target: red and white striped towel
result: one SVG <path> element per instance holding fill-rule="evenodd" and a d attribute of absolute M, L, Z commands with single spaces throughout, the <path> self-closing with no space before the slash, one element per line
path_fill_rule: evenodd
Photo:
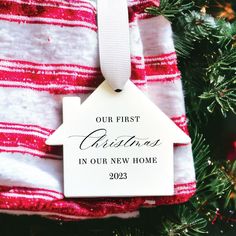
<path fill-rule="evenodd" d="M 96 3 L 91 0 L 1 0 L 0 5 L 0 212 L 16 214 L 35 214 L 65 220 L 73 220 L 90 218 L 116 216 L 123 217 L 131 217 L 138 214 L 138 209 L 142 206 L 154 206 L 164 204 L 175 204 L 187 201 L 194 194 L 196 186 L 191 144 L 175 146 L 174 152 L 175 186 L 175 195 L 170 197 L 128 198 L 72 199 L 65 199 L 62 192 L 62 158 L 60 148 L 50 147 L 45 144 L 45 140 L 61 123 L 61 105 L 62 97 L 73 94 L 79 95 L 83 101 L 103 80 L 99 67 L 96 16 Z M 150 6 L 158 6 L 158 1 L 144 0 L 129 0 L 132 76 L 133 82 L 152 100 L 182 129 L 187 133 L 187 126 L 180 72 L 177 67 L 177 60 L 172 38 L 172 30 L 169 22 L 161 16 L 155 17 L 149 15 L 143 10 Z"/>

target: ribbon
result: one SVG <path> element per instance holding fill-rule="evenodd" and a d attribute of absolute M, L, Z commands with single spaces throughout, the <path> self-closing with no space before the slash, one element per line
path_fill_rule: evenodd
<path fill-rule="evenodd" d="M 127 0 L 98 0 L 97 3 L 98 34 L 99 48 L 99 53 L 100 65 L 102 73 L 105 78 L 114 91 L 120 92 L 124 87 L 131 74 L 130 48 L 129 33 L 129 26 L 128 11 Z"/>

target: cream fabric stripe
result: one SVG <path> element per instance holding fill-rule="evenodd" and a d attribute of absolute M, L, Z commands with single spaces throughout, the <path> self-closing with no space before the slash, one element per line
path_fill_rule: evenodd
<path fill-rule="evenodd" d="M 19 186 L 41 188 L 62 192 L 62 161 L 58 160 L 47 159 L 41 158 L 37 158 L 33 156 L 28 154 L 12 153 L 6 153 L 2 152 L 0 160 L 0 172 L 2 177 L 0 179 L 0 185 L 4 185 L 13 186 Z M 174 148 L 175 179 L 175 183 L 187 183 L 195 181 L 193 167 L 191 150 L 191 146 L 189 144 L 188 146 L 178 147 Z M 11 166 L 11 168 L 4 168 L 7 166 Z"/>
<path fill-rule="evenodd" d="M 99 68 L 99 63 L 98 48 L 97 33 L 86 28 L 78 27 L 59 27 L 54 25 L 38 24 L 21 24 L 14 22 L 0 21 L 0 58 L 7 60 L 18 60 L 49 64 L 76 64 L 78 65 Z M 145 56 L 161 55 L 163 50 L 159 50 L 159 40 L 156 36 L 157 33 L 149 29 L 153 21 L 154 25 L 158 23 L 158 16 L 150 19 L 140 20 L 130 29 L 130 44 L 131 56 L 143 58 L 143 43 L 146 44 L 144 48 Z M 157 25 L 156 29 L 165 45 L 165 52 L 174 52 L 173 42 L 168 40 L 170 32 L 169 31 L 162 36 Z M 73 68 L 76 72 L 80 69 Z M 151 40 L 149 50 L 149 40 Z M 65 65 L 65 70 L 69 68 Z M 1 62 L 2 66 L 5 62 Z M 71 66 L 69 70 L 73 70 Z M 140 30 L 142 34 L 140 37 Z"/>
<path fill-rule="evenodd" d="M 73 65 L 69 65 L 67 64 L 63 65 L 41 64 L 36 64 L 24 63 L 21 61 L 14 62 L 16 61 L 2 60 L 0 58 L 0 66 L 1 70 L 5 70 L 10 69 L 9 67 L 11 67 L 11 70 L 14 70 L 15 68 L 22 69 L 39 70 L 43 70 L 45 73 L 53 71 L 69 71 L 72 73 L 70 74 L 78 72 L 79 73 L 86 73 L 90 74 L 99 73 L 99 69 L 95 67 L 88 67 L 88 68 L 80 66 Z"/>
<path fill-rule="evenodd" d="M 63 95 L 54 95 L 47 92 L 32 90 L 25 88 L 16 89 L 12 88 L 0 88 L 0 109 L 5 111 L 0 114 L 0 122 L 22 123 L 38 125 L 46 128 L 55 129 L 61 124 L 61 103 Z M 155 82 L 147 84 L 147 90 L 146 94 L 152 101 L 158 105 L 158 107 L 170 117 L 179 116 L 185 114 L 185 110 L 183 102 L 184 98 L 182 92 L 182 86 L 180 80 L 173 81 L 175 82 L 161 83 Z M 89 92 L 88 94 L 80 94 L 80 98 L 84 101 L 89 95 Z"/>
<path fill-rule="evenodd" d="M 28 61 L 39 63 L 60 64 L 77 64 L 82 66 L 99 67 L 98 52 L 97 33 L 86 28 L 76 27 L 59 27 L 54 25 L 38 24 L 21 24 L 13 22 L 4 21 L 0 21 L 0 58 L 4 59 Z"/>
<path fill-rule="evenodd" d="M 147 94 L 150 99 L 168 116 L 170 117 L 179 116 L 185 114 L 184 98 L 182 90 L 182 85 L 181 80 L 174 80 L 176 81 L 164 82 L 166 83 L 152 82 L 148 82 L 147 85 Z"/>
<path fill-rule="evenodd" d="M 0 185 L 30 187 L 40 188 L 52 190 L 59 192 L 63 192 L 62 179 L 62 171 L 63 173 L 62 165 L 62 161 L 58 160 L 38 158 L 28 154 L 13 153 L 1 152 L 0 165 L 0 170 L 1 176 L 0 181 Z M 6 168 L 6 166 L 10 166 L 12 168 Z"/>
<path fill-rule="evenodd" d="M 156 16 L 158 17 L 154 17 L 147 19 L 137 21 L 140 28 L 140 32 L 142 40 L 142 42 L 144 46 L 143 50 L 144 56 L 155 55 L 163 54 L 168 53 L 175 51 L 174 45 L 172 37 L 172 31 L 170 22 L 167 19 L 162 16 Z"/>
<path fill-rule="evenodd" d="M 179 146 L 174 149 L 174 163 L 175 179 L 175 183 L 186 183 L 195 182 L 196 177 L 195 176 L 194 164 L 193 159 L 191 145 L 187 145 L 185 146 Z"/>

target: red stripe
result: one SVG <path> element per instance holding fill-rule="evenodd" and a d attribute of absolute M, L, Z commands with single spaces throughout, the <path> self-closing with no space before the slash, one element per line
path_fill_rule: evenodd
<path fill-rule="evenodd" d="M 154 62 L 159 62 L 163 61 L 176 60 L 177 58 L 176 52 L 169 52 L 171 53 L 167 53 L 159 55 L 153 55 L 145 56 L 145 58 L 144 58 L 146 62 L 147 63 L 151 61 Z"/>
<path fill-rule="evenodd" d="M 129 7 L 129 17 L 131 22 L 135 20 L 136 19 L 138 19 L 143 18 L 141 19 L 148 18 L 152 17 L 154 16 L 146 13 L 145 14 L 145 9 L 148 7 L 158 7 L 159 5 L 159 1 L 153 0 L 149 0 L 151 1 L 137 1 L 137 3 Z"/>
<path fill-rule="evenodd" d="M 157 56 L 148 56 L 144 58 L 145 64 L 145 68 L 147 76 L 158 75 L 165 75 L 176 74 L 180 74 L 180 73 L 177 66 L 177 62 L 176 53 L 174 52 L 172 53 L 159 55 Z"/>
<path fill-rule="evenodd" d="M 182 116 L 171 117 L 171 119 L 182 131 L 188 135 L 189 135 L 189 132 L 187 123 L 187 119 L 186 115 L 182 115 Z M 189 143 L 185 144 L 174 144 L 174 147 L 186 146 L 191 144 L 192 143 Z"/>
<path fill-rule="evenodd" d="M 35 131 L 35 130 L 41 133 L 45 134 L 45 133 L 49 135 L 53 132 L 55 131 L 52 129 L 50 129 L 36 125 L 28 124 L 15 123 L 5 122 L 0 122 L 0 129 L 2 128 L 11 129 L 15 129 L 27 131 L 32 130 L 30 131 Z"/>
<path fill-rule="evenodd" d="M 42 64 L 23 61 L 15 60 L 0 60 L 0 65 L 2 69 L 0 67 L 0 86 L 3 87 L 28 88 L 37 90 L 42 91 L 48 91 L 54 94 L 63 93 L 65 94 L 70 93 L 85 92 L 92 91 L 88 88 L 93 88 L 98 86 L 103 80 L 101 73 L 99 69 L 100 68 L 84 66 L 73 64 Z M 11 84 L 1 83 L 1 81 L 6 82 L 10 80 Z M 13 82 L 20 82 L 21 84 L 17 83 L 11 83 Z M 6 71 L 7 68 L 11 71 Z M 82 88 L 77 88 L 76 86 L 80 87 Z"/>
<path fill-rule="evenodd" d="M 69 88 L 65 87 L 57 88 L 52 88 L 48 87 L 42 88 L 38 88 L 33 86 L 27 85 L 22 86 L 20 85 L 1 85 L 0 83 L 0 87 L 11 88 L 28 89 L 40 91 L 47 91 L 53 94 L 75 94 L 79 93 L 86 94 L 94 90 L 94 89 L 86 87 L 87 88 Z"/>
<path fill-rule="evenodd" d="M 145 201 L 152 198 L 142 198 L 138 197 L 134 198 L 106 198 L 84 199 L 79 198 L 75 199 L 63 199 L 51 200 L 43 199 L 35 197 L 36 195 L 40 195 L 38 189 L 30 188 L 24 188 L 20 187 L 18 191 L 18 187 L 12 187 L 0 186 L 0 209 L 5 210 L 10 210 L 27 211 L 47 213 L 51 215 L 56 214 L 65 214 L 69 218 L 73 216 L 82 217 L 103 217 L 109 214 L 115 214 L 132 212 L 138 210 L 141 206 L 146 205 Z M 178 204 L 187 201 L 194 193 L 193 191 L 189 193 L 172 196 L 156 197 L 154 201 L 156 205 L 167 204 Z M 184 188 L 188 188 L 188 186 L 192 186 L 196 183 L 188 183 L 186 184 L 174 185 L 177 186 L 181 186 Z M 45 196 L 52 196 L 52 191 L 48 190 L 43 190 L 45 191 Z M 13 194 L 20 193 L 25 194 L 26 197 L 17 197 Z M 4 196 L 4 194 L 8 194 L 8 196 Z M 48 191 L 48 195 L 46 192 Z"/>
<path fill-rule="evenodd" d="M 161 64 L 156 64 L 152 63 L 154 64 L 145 64 L 145 68 L 147 76 L 148 75 L 156 75 L 157 73 L 161 75 L 175 74 L 180 73 L 178 69 L 177 64 L 167 65 L 169 64 L 159 65 Z"/>
<path fill-rule="evenodd" d="M 47 91 L 54 94 L 66 94 L 82 92 L 83 93 L 89 92 L 98 86 L 103 80 L 101 73 L 99 69 L 100 68 L 69 64 L 43 64 L 13 60 L 14 61 L 7 60 L 0 60 L 0 87 L 25 88 L 41 91 Z M 134 57 L 132 60 L 132 73 L 131 78 L 135 84 L 142 85 L 146 83 L 146 81 L 165 82 L 170 82 L 180 79 L 180 74 L 176 64 L 169 64 L 167 60 L 160 65 L 156 64 L 156 62 L 145 64 L 144 63 L 141 57 Z M 155 56 L 156 59 L 164 58 L 166 54 L 159 56 Z"/>
<path fill-rule="evenodd" d="M 56 157 L 54 158 L 50 155 L 55 155 L 62 156 L 62 147 L 54 146 L 49 146 L 45 144 L 46 138 L 40 137 L 36 135 L 25 133 L 26 134 L 14 133 L 5 133 L 0 131 L 0 152 L 6 152 L 21 153 L 25 154 L 25 153 L 44 158 L 51 158 L 56 159 Z M 16 148 L 19 147 L 26 148 L 26 150 L 16 150 L 12 148 Z M 37 151 L 42 152 L 42 154 L 38 154 L 33 151 Z M 31 148 L 32 152 L 30 150 Z"/>
<path fill-rule="evenodd" d="M 189 133 L 187 123 L 187 119 L 186 115 L 184 115 L 180 116 L 172 117 L 171 120 L 182 130 L 188 135 L 189 135 Z"/>
<path fill-rule="evenodd" d="M 41 194 L 47 196 L 52 196 L 59 195 L 61 196 L 57 198 L 59 199 L 63 198 L 63 193 L 53 190 L 46 189 L 42 188 L 34 188 L 18 186 L 12 186 L 0 185 L 0 193 L 16 193 L 29 195 L 33 194 L 37 194 L 37 195 Z M 176 194 L 178 194 L 178 190 L 177 189 L 187 190 L 191 190 L 191 191 L 196 189 L 196 182 L 191 182 L 187 183 L 175 183 L 174 186 Z"/>
<path fill-rule="evenodd" d="M 0 133 L 0 146 L 9 147 L 19 147 L 17 146 L 29 148 L 36 150 L 39 150 L 43 152 L 50 152 L 50 150 L 49 146 L 46 145 L 45 142 L 46 139 L 41 137 L 37 137 L 36 135 L 27 134 L 13 133 L 3 133 L 1 130 Z"/>
<path fill-rule="evenodd" d="M 52 196 L 59 195 L 61 196 L 57 198 L 60 199 L 64 197 L 62 193 L 52 190 L 45 189 L 41 188 L 32 188 L 17 186 L 6 186 L 0 185 L 0 193 L 3 192 L 15 193 L 31 195 L 32 194 L 41 194 L 47 196 Z"/>
<path fill-rule="evenodd" d="M 183 203 L 188 201 L 195 193 L 195 191 L 187 194 L 182 194 L 175 196 L 166 196 L 162 198 L 156 199 L 156 204 L 155 204 L 156 206 L 163 205 L 170 205 Z"/>
<path fill-rule="evenodd" d="M 92 217 L 103 217 L 109 214 L 123 213 L 136 210 L 144 201 L 140 198 L 133 198 L 127 199 L 129 198 L 123 199 L 119 198 L 119 200 L 110 199 L 104 200 L 106 199 L 99 200 L 98 198 L 89 200 L 83 199 L 77 199 L 73 201 L 68 199 L 69 200 L 49 200 L 37 198 L 31 193 L 32 198 L 17 197 L 1 196 L 0 194 L 0 209 L 25 211 L 42 212 L 52 213 L 65 214 L 69 216 Z"/>
<path fill-rule="evenodd" d="M 63 6 L 71 7 L 74 8 L 83 6 L 86 7 L 93 8 L 95 11 L 95 7 L 88 1 L 80 0 L 67 1 L 69 0 L 10 0 L 13 2 L 19 2 L 31 4 L 35 5 L 46 4 L 52 5 L 56 7 Z"/>
<path fill-rule="evenodd" d="M 175 149 L 177 147 L 185 147 L 191 145 L 191 143 L 186 143 L 182 144 L 174 144 Z"/>
<path fill-rule="evenodd" d="M 101 75 L 97 76 L 93 74 L 80 73 L 74 72 L 74 74 L 63 75 L 59 74 L 55 70 L 55 73 L 49 74 L 45 74 L 43 73 L 39 74 L 36 70 L 29 72 L 18 72 L 4 71 L 0 69 L 0 86 L 6 86 L 9 84 L 1 84 L 1 81 L 7 81 L 23 83 L 22 87 L 30 87 L 30 85 L 36 85 L 45 86 L 45 88 L 38 89 L 40 90 L 48 91 L 52 93 L 67 93 L 68 89 L 74 86 L 89 87 L 96 87 L 103 81 L 103 77 Z M 54 85 L 61 88 L 53 88 Z M 16 83 L 15 85 L 20 87 L 20 85 Z M 31 86 L 32 88 L 35 86 Z"/>
<path fill-rule="evenodd" d="M 174 184 L 175 192 L 175 194 L 177 194 L 181 192 L 182 190 L 186 190 L 186 189 L 190 191 L 193 190 L 197 189 L 196 188 L 196 183 L 195 181 L 193 182 L 185 183 L 181 184 L 183 183 L 178 183 Z"/>
<path fill-rule="evenodd" d="M 9 16 L 12 15 L 19 16 L 23 16 L 29 18 L 29 20 L 35 17 L 39 18 L 71 21 L 78 21 L 78 25 L 79 26 L 84 26 L 80 24 L 79 23 L 80 22 L 86 22 L 92 24 L 92 28 L 96 29 L 97 28 L 96 23 L 96 15 L 94 11 L 94 8 L 91 4 L 91 7 L 82 7 L 86 9 L 68 9 L 62 8 L 59 6 L 53 6 L 55 7 L 47 6 L 43 6 L 30 4 L 30 2 L 26 3 L 19 3 L 5 0 L 0 2 L 0 14 Z M 8 18 L 10 19 L 19 22 L 23 21 L 19 18 L 14 19 L 12 18 Z M 29 23 L 45 23 L 37 20 L 33 21 Z M 71 23 L 64 23 L 62 24 L 68 25 Z M 52 22 L 46 21 L 46 23 L 50 23 Z M 27 19 L 26 21 L 30 22 Z M 90 12 L 87 11 L 89 10 Z"/>
<path fill-rule="evenodd" d="M 155 82 L 160 83 L 167 83 L 172 82 L 173 84 L 176 80 L 177 81 L 181 79 L 181 76 L 179 75 L 174 75 L 176 76 L 172 76 L 165 78 L 159 78 L 154 76 L 151 78 L 147 78 L 147 82 L 148 81 L 151 83 Z"/>
<path fill-rule="evenodd" d="M 181 78 L 180 72 L 177 66 L 177 61 L 176 54 L 174 51 L 173 53 L 163 54 L 160 55 L 146 56 L 144 58 L 138 57 L 133 57 L 132 60 L 132 74 L 131 78 L 133 79 L 135 78 L 139 80 L 144 80 L 152 82 L 172 82 Z"/>
<path fill-rule="evenodd" d="M 131 80 L 135 81 L 136 80 L 143 81 L 143 83 L 146 83 L 146 72 L 144 66 L 145 65 L 139 65 L 141 64 L 137 63 L 131 61 Z"/>
<path fill-rule="evenodd" d="M 73 23 L 63 22 L 49 21 L 43 20 L 43 17 L 42 20 L 35 20 L 19 19 L 15 19 L 13 18 L 9 19 L 6 17 L 0 16 L 0 20 L 6 20 L 12 22 L 22 23 L 35 24 L 42 24 L 55 25 L 63 27 L 81 27 L 89 29 L 96 31 L 97 29 L 97 27 L 93 26 L 85 25 L 81 23 Z"/>
<path fill-rule="evenodd" d="M 3 66 L 7 68 L 9 67 L 12 68 L 24 68 L 25 65 L 28 69 L 34 69 L 34 67 L 42 67 L 41 71 L 42 70 L 46 69 L 44 70 L 61 71 L 73 71 L 73 68 L 76 69 L 89 71 L 87 72 L 92 73 L 100 73 L 100 69 L 98 67 L 84 66 L 86 65 L 71 64 L 53 63 L 54 64 L 46 63 L 48 64 L 42 63 L 38 63 L 29 61 L 15 60 L 0 59 L 0 66 Z M 62 67 L 68 67 L 68 70 L 63 70 L 59 68 Z M 17 64 L 17 66 L 13 66 L 16 64 Z M 11 67 L 10 65 L 11 63 L 12 65 Z M 9 65 L 5 65 L 8 64 L 10 64 Z"/>
<path fill-rule="evenodd" d="M 13 15 L 16 17 L 9 18 L 2 16 L 0 19 L 5 20 L 11 21 L 28 23 L 35 24 L 53 24 L 63 26 L 71 26 L 69 27 L 77 26 L 89 28 L 96 31 L 97 30 L 96 21 L 96 10 L 93 5 L 86 1 L 68 2 L 69 3 L 58 1 L 29 1 L 17 2 L 4 0 L 0 2 L 0 14 L 8 16 Z M 153 17 L 154 16 L 144 12 L 147 7 L 159 6 L 159 1 L 149 0 L 151 1 L 139 1 L 129 7 L 129 14 L 130 22 L 132 22 L 136 19 L 141 19 Z M 73 23 L 65 22 L 59 23 L 55 21 L 47 21 L 47 19 L 58 19 L 66 21 L 73 21 Z M 92 24 L 91 26 L 85 26 L 78 21 L 82 22 L 86 22 Z M 25 19 L 23 20 L 16 16 L 24 16 L 30 19 L 29 20 Z M 41 20 L 32 20 L 34 17 L 41 18 Z M 77 20 L 78 24 L 74 24 Z M 78 8 L 85 8 L 81 9 Z"/>
<path fill-rule="evenodd" d="M 143 64 L 144 61 L 145 65 L 154 64 L 160 64 L 158 65 L 167 64 L 177 64 L 177 57 L 176 52 L 172 52 L 170 53 L 155 55 L 146 56 L 142 57 L 138 56 L 134 56 L 132 57 L 133 61 L 134 61 L 138 64 Z"/>
<path fill-rule="evenodd" d="M 19 76 L 25 77 L 25 82 L 31 81 L 33 76 L 36 75 L 40 75 L 42 78 L 42 82 L 43 84 L 44 80 L 51 79 L 52 83 L 55 80 L 59 81 L 63 81 L 63 78 L 67 76 L 68 77 L 76 78 L 78 77 L 82 80 L 87 80 L 92 79 L 98 77 L 102 77 L 102 76 L 100 72 L 83 71 L 74 71 L 63 69 L 65 70 L 54 68 L 56 69 L 46 70 L 42 69 L 26 68 L 16 68 L 9 66 L 2 66 L 2 68 L 0 68 L 1 74 L 1 76 L 10 76 L 14 78 L 16 76 L 15 75 L 19 74 Z M 67 83 L 68 84 L 70 84 L 70 80 L 69 82 L 64 79 Z M 6 79 L 1 79 L 4 80 L 8 80 Z M 51 76 L 48 78 L 46 77 Z M 72 85 L 74 85 L 73 82 Z"/>

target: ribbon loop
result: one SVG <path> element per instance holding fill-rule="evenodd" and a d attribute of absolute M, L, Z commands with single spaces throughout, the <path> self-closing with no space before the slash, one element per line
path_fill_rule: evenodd
<path fill-rule="evenodd" d="M 111 87 L 115 90 L 122 90 L 127 81 L 130 77 L 131 73 L 130 48 L 129 31 L 129 26 L 128 11 L 127 0 L 98 0 L 97 3 L 98 27 L 99 51 L 100 64 L 102 73 L 105 78 L 108 82 Z"/>

